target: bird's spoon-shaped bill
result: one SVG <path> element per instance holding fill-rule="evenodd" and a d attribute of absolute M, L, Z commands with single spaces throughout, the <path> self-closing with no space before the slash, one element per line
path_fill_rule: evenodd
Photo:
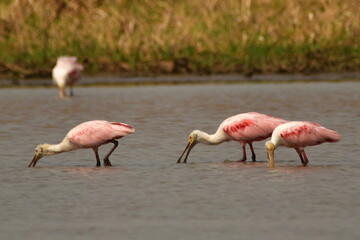
<path fill-rule="evenodd" d="M 181 160 L 186 151 L 187 151 L 187 153 L 183 162 L 184 163 L 188 162 L 187 161 L 188 156 L 191 150 L 195 144 L 193 143 L 195 142 L 189 141 L 185 149 L 179 158 L 177 162 L 177 163 L 181 163 Z"/>
<path fill-rule="evenodd" d="M 30 168 L 31 167 L 35 167 L 36 163 L 38 159 L 37 160 L 38 157 L 36 153 L 33 158 L 28 167 Z"/>

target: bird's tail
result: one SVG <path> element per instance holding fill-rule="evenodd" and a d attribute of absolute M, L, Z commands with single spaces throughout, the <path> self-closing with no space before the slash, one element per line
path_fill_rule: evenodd
<path fill-rule="evenodd" d="M 125 133 L 126 134 L 130 134 L 135 132 L 135 129 L 129 125 L 124 123 L 116 122 L 111 122 L 111 125 L 116 128 L 116 129 Z"/>
<path fill-rule="evenodd" d="M 320 129 L 321 134 L 324 136 L 326 142 L 338 142 L 341 138 L 341 137 L 337 132 L 330 129 L 329 129 L 322 127 Z"/>

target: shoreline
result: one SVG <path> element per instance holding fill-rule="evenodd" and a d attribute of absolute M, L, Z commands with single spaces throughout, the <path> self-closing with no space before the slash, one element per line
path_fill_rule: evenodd
<path fill-rule="evenodd" d="M 255 74 L 251 76 L 226 74 L 212 75 L 170 75 L 148 76 L 125 77 L 113 75 L 86 75 L 75 85 L 80 86 L 112 85 L 133 85 L 182 84 L 220 83 L 277 83 L 300 82 L 326 82 L 349 81 L 360 81 L 360 71 L 355 72 L 326 73 L 308 74 Z M 0 88 L 9 87 L 48 87 L 54 85 L 51 79 L 47 78 L 31 79 L 4 79 L 0 78 Z"/>

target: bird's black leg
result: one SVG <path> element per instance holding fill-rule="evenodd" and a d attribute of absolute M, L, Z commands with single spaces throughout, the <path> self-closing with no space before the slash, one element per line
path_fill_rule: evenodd
<path fill-rule="evenodd" d="M 250 148 L 252 153 L 252 161 L 255 162 L 256 160 L 256 155 L 253 148 L 252 143 L 249 143 Z"/>
<path fill-rule="evenodd" d="M 243 154 L 243 158 L 237 161 L 240 162 L 245 162 L 247 159 L 245 146 L 247 145 L 242 143 L 241 142 Z"/>
<path fill-rule="evenodd" d="M 118 145 L 118 141 L 114 140 L 110 141 L 115 144 L 114 145 L 113 147 L 105 157 L 104 160 L 104 166 L 112 166 L 112 165 L 109 160 L 109 157 L 114 150 L 115 150 Z"/>
<path fill-rule="evenodd" d="M 304 160 L 303 165 L 304 166 L 306 166 L 308 163 L 308 159 L 306 154 L 304 150 L 301 150 L 302 155 Z"/>
<path fill-rule="evenodd" d="M 303 157 L 302 154 L 301 150 L 297 148 L 295 148 L 295 149 L 299 156 L 301 161 L 304 166 L 306 165 Z"/>
<path fill-rule="evenodd" d="M 96 160 L 97 162 L 96 167 L 100 167 L 101 166 L 100 159 L 98 153 L 98 148 L 96 147 L 97 148 L 93 148 L 94 154 L 95 152 Z"/>
<path fill-rule="evenodd" d="M 74 96 L 72 86 L 68 87 L 70 88 L 70 96 Z"/>

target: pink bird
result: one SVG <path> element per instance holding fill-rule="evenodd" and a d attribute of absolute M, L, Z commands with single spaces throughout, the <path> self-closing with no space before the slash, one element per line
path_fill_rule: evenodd
<path fill-rule="evenodd" d="M 247 161 L 245 146 L 249 144 L 252 154 L 252 160 L 256 162 L 256 156 L 252 144 L 253 141 L 260 141 L 270 137 L 274 129 L 279 125 L 287 122 L 286 120 L 275 118 L 271 116 L 254 112 L 250 112 L 248 113 L 244 113 L 233 116 L 226 119 L 222 122 L 217 130 L 214 134 L 210 135 L 204 132 L 197 130 L 192 131 L 188 138 L 188 143 L 184 151 L 176 163 L 180 163 L 184 153 L 188 150 L 185 158 L 183 162 L 186 163 L 189 154 L 191 150 L 197 143 L 201 143 L 211 145 L 216 145 L 229 140 L 238 141 L 242 146 L 243 156 L 240 162 Z"/>
<path fill-rule="evenodd" d="M 76 81 L 77 82 L 80 79 L 81 75 L 81 71 L 83 70 L 83 66 L 81 64 L 77 63 L 77 58 L 75 57 L 69 57 L 65 56 L 63 57 L 59 57 L 55 66 L 52 71 L 53 81 L 57 84 L 60 89 L 59 93 L 60 97 L 64 97 L 65 95 L 65 87 L 68 86 L 70 87 L 70 96 L 73 96 L 73 92 L 72 87 Z"/>
<path fill-rule="evenodd" d="M 283 124 L 275 128 L 270 141 L 265 144 L 267 153 L 268 163 L 268 167 L 273 168 L 274 166 L 274 150 L 279 146 L 285 146 L 290 148 L 294 148 L 298 154 L 304 167 L 308 164 L 308 159 L 305 153 L 304 148 L 307 146 L 311 146 L 318 145 L 325 142 L 338 142 L 341 138 L 339 134 L 332 130 L 323 127 L 316 123 L 299 121 L 296 121 Z"/>
<path fill-rule="evenodd" d="M 104 166 L 112 166 L 108 158 L 118 145 L 118 141 L 115 140 L 135 132 L 135 129 L 128 125 L 124 123 L 116 122 L 111 122 L 100 120 L 91 121 L 85 122 L 75 127 L 69 131 L 61 143 L 53 145 L 49 144 L 41 144 L 37 146 L 35 150 L 35 154 L 29 166 L 34 168 L 38 160 L 44 156 L 52 155 L 64 152 L 67 152 L 78 149 L 92 148 L 95 154 L 97 163 L 96 166 L 99 167 L 100 165 L 100 161 L 98 153 L 98 147 L 105 144 L 110 143 L 114 143 L 113 147 L 105 157 L 103 160 L 104 162 Z"/>

